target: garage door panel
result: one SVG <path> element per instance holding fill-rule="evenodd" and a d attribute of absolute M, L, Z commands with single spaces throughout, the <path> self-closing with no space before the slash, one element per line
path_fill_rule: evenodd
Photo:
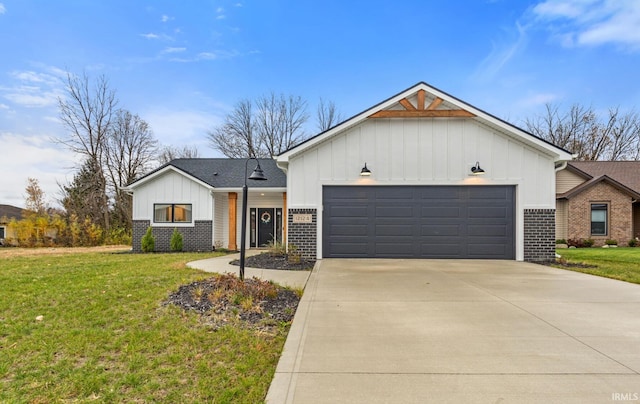
<path fill-rule="evenodd" d="M 413 206 L 380 206 L 375 208 L 375 214 L 377 218 L 394 218 L 399 217 L 403 218 L 408 217 L 410 218 L 414 216 L 414 210 Z"/>
<path fill-rule="evenodd" d="M 456 207 L 444 206 L 440 207 L 434 206 L 422 206 L 421 211 L 421 218 L 459 218 L 461 214 L 460 208 Z"/>
<path fill-rule="evenodd" d="M 368 224 L 365 223 L 361 225 L 332 225 L 330 229 L 331 234 L 338 236 L 361 236 L 366 237 L 368 232 Z"/>
<path fill-rule="evenodd" d="M 515 259 L 514 225 L 515 221 L 515 187 L 511 186 L 326 186 L 323 191 L 323 257 L 365 257 L 442 258 L 472 258 Z"/>
<path fill-rule="evenodd" d="M 502 219 L 505 217 L 507 209 L 503 207 L 494 207 L 487 206 L 483 207 L 468 207 L 468 218 L 495 218 Z"/>
<path fill-rule="evenodd" d="M 377 242 L 375 246 L 375 253 L 378 255 L 383 255 L 386 257 L 410 257 L 415 255 L 412 243 L 404 243 L 397 241 L 393 242 L 386 243 L 382 242 Z"/>
<path fill-rule="evenodd" d="M 381 224 L 376 224 L 375 227 L 375 234 L 376 238 L 388 236 L 403 237 L 401 236 L 413 237 L 413 224 L 407 224 L 404 225 L 400 224 L 387 224 L 389 225 Z"/>
<path fill-rule="evenodd" d="M 467 228 L 467 234 L 470 236 L 476 236 L 480 237 L 485 236 L 485 237 L 494 236 L 505 237 L 509 235 L 509 231 L 506 225 L 469 225 Z"/>
<path fill-rule="evenodd" d="M 332 206 L 328 212 L 331 216 L 336 217 L 368 217 L 367 212 L 367 205 L 356 206 L 350 205 L 343 206 Z"/>
<path fill-rule="evenodd" d="M 435 236 L 439 237 L 444 236 L 460 236 L 461 232 L 461 225 L 421 225 L 420 230 L 421 228 L 420 235 L 423 236 Z"/>

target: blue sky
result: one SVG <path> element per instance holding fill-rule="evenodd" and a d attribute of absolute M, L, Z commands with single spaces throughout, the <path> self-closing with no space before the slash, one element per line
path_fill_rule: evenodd
<path fill-rule="evenodd" d="M 334 101 L 345 118 L 356 114 L 422 80 L 494 115 L 520 125 L 524 119 L 542 113 L 546 101 L 566 106 L 578 102 L 602 110 L 618 106 L 625 110 L 640 106 L 640 2 L 636 0 L 545 0 L 535 1 L 491 0 L 462 1 L 324 1 L 320 2 L 261 0 L 208 1 L 38 0 L 0 0 L 0 144 L 2 167 L 0 178 L 0 203 L 24 206 L 24 191 L 28 177 L 37 177 L 51 204 L 58 196 L 58 184 L 69 181 L 78 158 L 50 141 L 66 134 L 58 118 L 57 99 L 62 96 L 65 71 L 95 77 L 104 74 L 117 93 L 121 106 L 149 121 L 157 139 L 164 145 L 196 145 L 202 157 L 220 157 L 207 144 L 205 132 L 219 124 L 237 101 L 271 92 L 300 95 L 308 101 L 311 118 L 306 131 L 315 132 L 314 113 L 319 98 Z"/>

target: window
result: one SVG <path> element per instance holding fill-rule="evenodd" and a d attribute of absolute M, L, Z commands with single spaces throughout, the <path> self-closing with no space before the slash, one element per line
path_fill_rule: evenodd
<path fill-rule="evenodd" d="M 154 204 L 154 222 L 159 223 L 190 223 L 192 220 L 192 204 Z"/>
<path fill-rule="evenodd" d="M 607 235 L 607 211 L 608 207 L 607 204 L 591 204 L 591 235 Z"/>
<path fill-rule="evenodd" d="M 0 226 L 0 239 L 4 239 L 5 237 L 5 228 L 4 226 Z"/>

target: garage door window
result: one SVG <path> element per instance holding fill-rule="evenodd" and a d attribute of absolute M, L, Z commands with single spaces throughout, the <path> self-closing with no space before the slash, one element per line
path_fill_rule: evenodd
<path fill-rule="evenodd" d="M 591 204 L 591 235 L 607 235 L 607 204 Z"/>

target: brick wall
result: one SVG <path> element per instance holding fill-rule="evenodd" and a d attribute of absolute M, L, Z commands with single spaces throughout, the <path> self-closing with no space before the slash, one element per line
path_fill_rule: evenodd
<path fill-rule="evenodd" d="M 546 261 L 555 259 L 555 209 L 524 209 L 524 261 L 535 262 Z"/>
<path fill-rule="evenodd" d="M 317 214 L 316 209 L 289 209 L 288 212 L 287 222 L 288 244 L 296 246 L 303 258 L 316 259 L 317 244 Z M 312 214 L 312 223 L 293 223 L 293 214 Z"/>
<path fill-rule="evenodd" d="M 211 251 L 213 248 L 212 231 L 213 221 L 195 221 L 193 227 L 176 227 L 183 237 L 183 251 Z M 155 251 L 160 252 L 166 252 L 170 251 L 170 240 L 175 227 L 153 227 L 152 232 L 155 238 Z M 141 252 L 141 240 L 150 224 L 148 220 L 138 220 L 133 222 L 133 235 L 132 246 L 134 252 Z"/>
<path fill-rule="evenodd" d="M 596 246 L 601 246 L 605 244 L 605 240 L 610 239 L 614 239 L 618 241 L 619 245 L 625 245 L 632 236 L 633 222 L 631 197 L 605 182 L 600 182 L 569 199 L 568 205 L 568 213 L 567 218 L 568 222 L 567 237 L 569 239 L 590 238 L 594 240 Z M 599 236 L 591 235 L 591 203 L 604 203 L 608 204 L 608 234 L 604 236 Z"/>

